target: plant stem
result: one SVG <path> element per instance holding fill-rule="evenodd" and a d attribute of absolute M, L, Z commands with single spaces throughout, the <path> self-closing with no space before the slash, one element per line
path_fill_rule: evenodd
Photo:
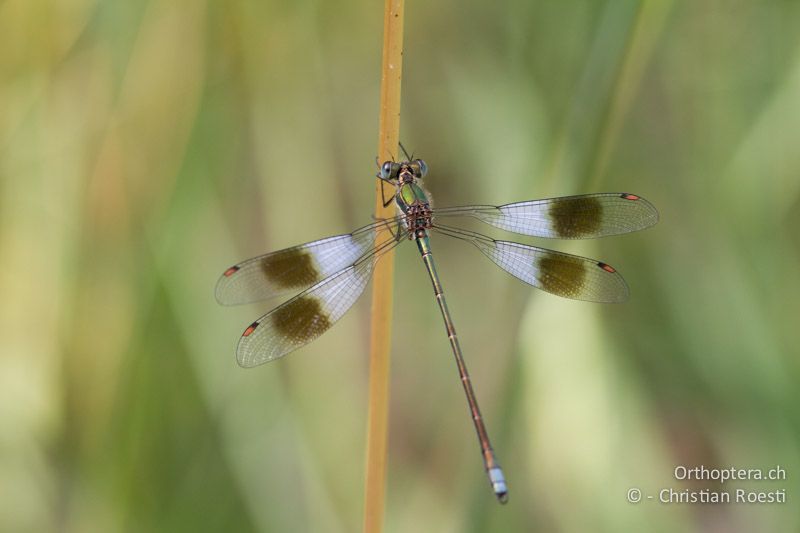
<path fill-rule="evenodd" d="M 385 498 L 388 419 L 389 379 L 394 261 L 393 252 L 389 252 L 375 265 L 372 296 L 370 353 L 366 461 L 364 531 L 368 533 L 381 532 L 383 525 Z M 384 24 L 379 127 L 379 161 L 391 160 L 396 155 L 399 139 L 401 81 L 402 77 L 403 0 L 385 0 Z M 393 205 L 384 206 L 383 181 L 377 180 L 375 218 L 387 218 L 394 215 Z M 392 195 L 394 191 L 387 191 L 388 195 Z"/>

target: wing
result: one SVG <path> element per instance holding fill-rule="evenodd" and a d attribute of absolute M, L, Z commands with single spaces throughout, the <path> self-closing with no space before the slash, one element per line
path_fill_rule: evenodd
<path fill-rule="evenodd" d="M 330 328 L 355 302 L 363 292 L 372 274 L 375 260 L 401 242 L 392 237 L 351 265 L 318 282 L 314 285 L 263 316 L 246 328 L 237 345 L 236 354 L 238 363 L 244 367 L 253 367 L 279 358 L 297 349 L 314 340 Z"/>
<path fill-rule="evenodd" d="M 397 223 L 394 219 L 387 219 L 365 226 L 349 234 L 335 236 L 278 251 L 250 259 L 229 268 L 221 275 L 216 285 L 215 294 L 217 301 L 224 305 L 233 305 L 250 303 L 301 290 L 306 288 L 353 264 L 363 255 L 375 245 L 375 230 L 387 230 Z"/>
<path fill-rule="evenodd" d="M 500 206 L 481 205 L 434 209 L 434 217 L 461 216 L 470 216 L 496 227 L 519 234 L 547 238 L 574 239 L 592 238 L 627 233 L 647 228 L 658 222 L 658 213 L 654 206 L 642 197 L 626 193 L 598 193 L 593 194 L 544 199 L 513 203 Z"/>
<path fill-rule="evenodd" d="M 610 303 L 622 302 L 628 298 L 629 292 L 627 285 L 621 275 L 612 267 L 605 263 L 587 258 L 507 241 L 497 241 L 480 234 L 460 229 L 437 225 L 434 229 L 440 233 L 472 243 L 483 253 L 504 270 L 521 280 L 535 287 L 558 296 L 579 300 Z"/>

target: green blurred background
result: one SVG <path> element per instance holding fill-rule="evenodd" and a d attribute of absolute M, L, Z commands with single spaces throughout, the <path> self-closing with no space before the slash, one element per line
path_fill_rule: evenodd
<path fill-rule="evenodd" d="M 632 290 L 628 304 L 603 306 L 560 299 L 525 286 L 462 243 L 435 238 L 438 265 L 482 406 L 512 493 L 507 507 L 496 505 L 484 476 L 474 433 L 432 292 L 414 245 L 403 246 L 397 254 L 386 531 L 480 532 L 485 531 L 799 531 L 800 465 L 800 332 L 800 149 L 800 2 L 783 1 L 563 1 L 469 2 L 407 2 L 401 139 L 431 167 L 427 183 L 437 204 L 496 203 L 582 192 L 623 191 L 644 195 L 661 210 L 660 225 L 645 232 L 598 241 L 537 243 L 602 259 L 620 268 Z M 278 362 L 247 371 L 236 366 L 233 348 L 243 328 L 271 304 L 223 308 L 212 297 L 217 276 L 230 264 L 260 253 L 347 231 L 369 222 L 373 205 L 383 2 L 141 0 L 4 0 L 0 10 L 0 531 L 202 531 L 359 532 L 363 497 L 369 297 L 365 298 L 324 338 Z M 672 477 L 675 466 L 785 467 L 788 480 L 724 485 L 757 490 L 788 489 L 784 505 L 670 505 L 626 502 L 627 489 L 698 488 Z"/>

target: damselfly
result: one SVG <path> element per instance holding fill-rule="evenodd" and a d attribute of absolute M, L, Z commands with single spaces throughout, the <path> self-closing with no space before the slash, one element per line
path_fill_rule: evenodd
<path fill-rule="evenodd" d="M 253 258 L 228 268 L 216 284 L 216 299 L 223 305 L 245 304 L 293 292 L 303 291 L 249 325 L 243 332 L 236 349 L 237 362 L 244 367 L 251 367 L 275 360 L 309 343 L 327 331 L 354 303 L 365 289 L 377 260 L 404 240 L 415 241 L 433 285 L 434 294 L 441 312 L 477 433 L 485 468 L 495 495 L 503 504 L 508 498 L 504 475 L 494 454 L 470 379 L 432 255 L 429 234 L 433 232 L 472 244 L 501 268 L 530 285 L 562 297 L 595 302 L 620 302 L 628 299 L 628 287 L 617 270 L 605 262 L 519 243 L 500 240 L 443 223 L 457 217 L 470 217 L 504 230 L 527 236 L 567 239 L 595 238 L 637 231 L 654 225 L 659 218 L 656 209 L 642 197 L 627 193 L 601 193 L 517 202 L 499 206 L 485 205 L 433 208 L 421 181 L 428 171 L 425 162 L 406 155 L 404 162 L 385 161 L 376 177 L 395 188 L 395 194 L 386 204 L 394 201 L 398 213 L 395 217 L 374 222 L 351 233 L 323 239 Z"/>

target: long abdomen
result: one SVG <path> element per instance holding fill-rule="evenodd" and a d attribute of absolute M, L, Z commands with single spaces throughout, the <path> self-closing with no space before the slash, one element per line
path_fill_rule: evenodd
<path fill-rule="evenodd" d="M 423 229 L 418 229 L 415 234 L 416 241 L 432 283 L 436 299 L 440 309 L 446 328 L 449 340 L 456 362 L 480 444 L 482 456 L 487 473 L 494 492 L 500 502 L 504 504 L 507 500 L 507 488 L 502 470 L 499 465 L 492 449 L 487 431 L 484 424 L 463 356 L 452 319 L 444 297 L 443 290 L 435 266 L 427 232 Z"/>

